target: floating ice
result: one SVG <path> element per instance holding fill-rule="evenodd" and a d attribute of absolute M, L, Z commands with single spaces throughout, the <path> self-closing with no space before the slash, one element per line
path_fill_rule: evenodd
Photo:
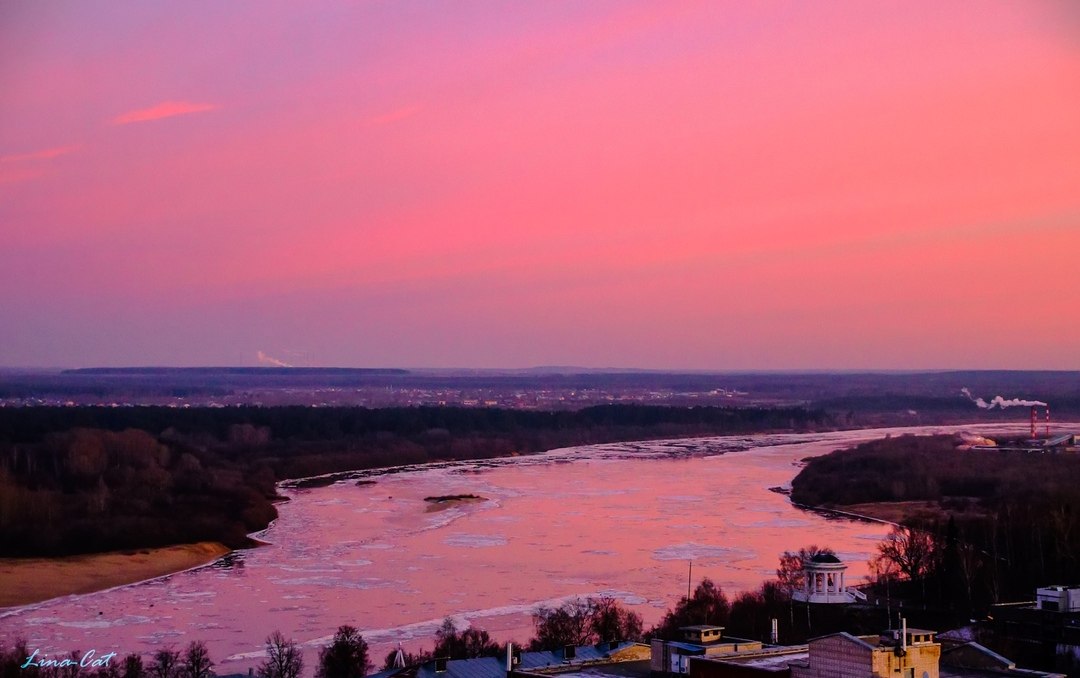
<path fill-rule="evenodd" d="M 654 550 L 652 554 L 653 559 L 662 561 L 675 560 L 699 560 L 722 559 L 728 562 L 737 562 L 754 558 L 757 554 L 749 549 L 731 546 L 704 545 L 691 542 L 689 543 L 678 544 Z"/>
<path fill-rule="evenodd" d="M 773 528 L 777 529 L 786 528 L 796 528 L 809 527 L 813 525 L 811 522 L 799 519 L 789 519 L 777 518 L 776 519 L 762 520 L 738 525 L 739 527 L 746 528 Z"/>
<path fill-rule="evenodd" d="M 273 583 L 285 586 L 305 586 L 339 588 L 363 590 L 382 588 L 388 588 L 394 584 L 389 581 L 375 578 L 345 579 L 338 577 L 301 577 L 286 579 L 270 579 Z"/>
<path fill-rule="evenodd" d="M 443 540 L 443 543 L 450 546 L 463 547 L 492 547 L 505 546 L 508 542 L 505 537 L 497 535 L 475 535 L 464 534 L 460 535 L 452 535 Z"/>

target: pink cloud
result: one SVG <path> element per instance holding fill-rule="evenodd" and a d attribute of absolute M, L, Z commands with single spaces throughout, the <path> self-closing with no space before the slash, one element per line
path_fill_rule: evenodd
<path fill-rule="evenodd" d="M 186 102 L 182 101 L 167 101 L 148 108 L 135 110 L 124 113 L 114 119 L 113 123 L 119 125 L 157 120 L 177 116 L 209 111 L 218 108 L 214 104 Z"/>
<path fill-rule="evenodd" d="M 0 184 L 6 184 L 20 182 L 38 178 L 47 174 L 41 162 L 51 160 L 78 151 L 83 147 L 81 143 L 67 146 L 56 147 L 35 151 L 0 156 Z"/>
<path fill-rule="evenodd" d="M 0 163 L 17 163 L 40 160 L 48 160 L 80 150 L 83 144 L 75 144 L 67 146 L 58 147 L 18 154 L 13 154 L 4 156 L 0 156 Z"/>

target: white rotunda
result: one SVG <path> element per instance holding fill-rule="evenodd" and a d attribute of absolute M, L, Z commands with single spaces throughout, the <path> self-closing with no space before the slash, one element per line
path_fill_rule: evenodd
<path fill-rule="evenodd" d="M 796 601 L 820 604 L 846 604 L 855 602 L 857 594 L 853 589 L 849 590 L 845 585 L 844 574 L 847 567 L 839 558 L 829 553 L 819 553 L 803 562 L 803 570 L 805 585 L 800 589 L 793 592 L 792 596 Z"/>

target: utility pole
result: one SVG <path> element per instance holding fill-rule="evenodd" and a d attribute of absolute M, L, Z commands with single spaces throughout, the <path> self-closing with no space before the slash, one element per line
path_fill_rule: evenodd
<path fill-rule="evenodd" d="M 692 569 L 692 559 L 689 562 L 688 576 L 687 597 L 687 602 L 689 603 L 691 596 L 691 591 Z"/>

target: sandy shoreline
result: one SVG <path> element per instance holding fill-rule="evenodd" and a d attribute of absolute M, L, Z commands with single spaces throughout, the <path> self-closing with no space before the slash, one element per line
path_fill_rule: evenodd
<path fill-rule="evenodd" d="M 202 542 L 160 548 L 54 558 L 30 558 L 22 559 L 0 558 L 0 608 L 30 604 L 61 596 L 102 590 L 171 574 L 212 562 L 231 551 L 228 547 L 216 542 Z"/>

